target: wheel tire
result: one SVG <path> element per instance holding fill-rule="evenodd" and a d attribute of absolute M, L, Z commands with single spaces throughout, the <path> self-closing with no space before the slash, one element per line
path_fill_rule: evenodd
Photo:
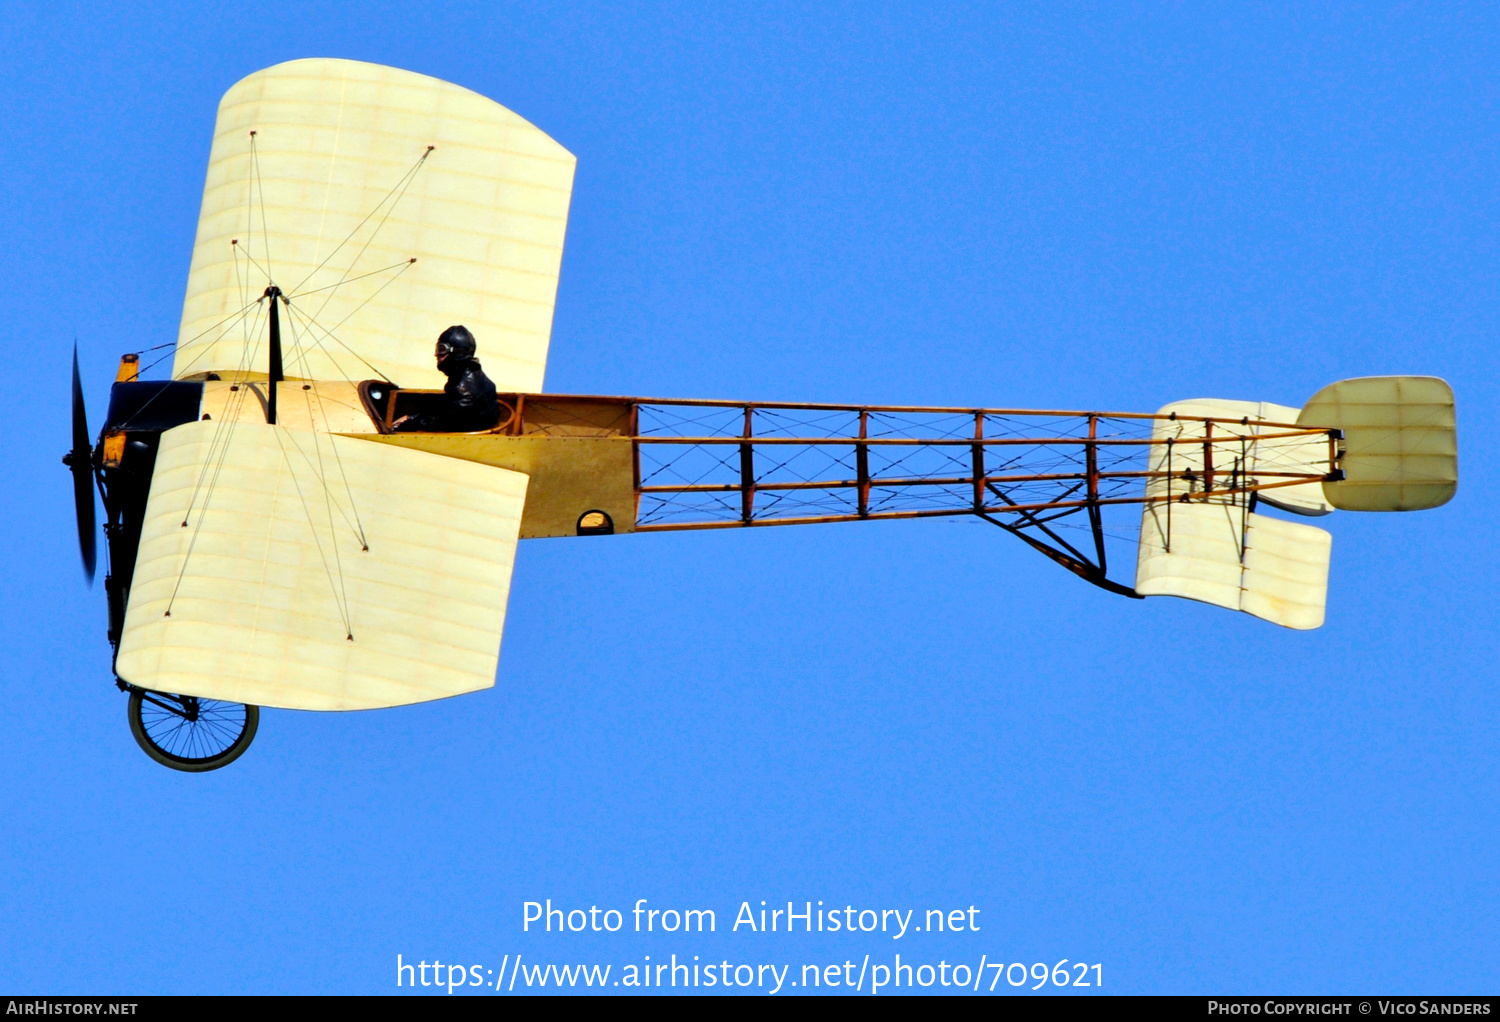
<path fill-rule="evenodd" d="M 187 714 L 163 708 L 160 703 L 177 703 L 182 697 L 131 687 L 128 714 L 131 732 L 139 746 L 151 759 L 164 766 L 184 772 L 206 772 L 226 766 L 242 755 L 252 742 L 258 728 L 259 706 L 198 698 L 199 718 L 189 722 Z"/>

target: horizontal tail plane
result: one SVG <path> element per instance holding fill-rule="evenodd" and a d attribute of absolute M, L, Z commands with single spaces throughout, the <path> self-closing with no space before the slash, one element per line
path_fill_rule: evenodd
<path fill-rule="evenodd" d="M 1301 410 L 1275 405 L 1202 399 L 1171 404 L 1160 410 L 1153 435 L 1174 442 L 1153 447 L 1154 464 L 1164 470 L 1150 479 L 1143 508 L 1135 590 L 1139 595 L 1172 595 L 1239 610 L 1290 628 L 1313 629 L 1324 622 L 1332 536 L 1325 530 L 1254 513 L 1257 502 L 1300 514 L 1326 514 L 1333 510 L 1402 511 L 1435 508 L 1451 499 L 1458 485 L 1454 397 L 1449 384 L 1437 378 L 1392 376 L 1344 380 L 1321 389 Z M 1259 482 L 1282 473 L 1297 473 L 1329 462 L 1315 434 L 1277 435 L 1272 419 L 1327 431 L 1334 449 L 1331 470 L 1322 480 L 1263 490 L 1250 487 L 1212 489 L 1214 470 Z M 1214 433 L 1243 437 L 1241 454 L 1214 440 Z M 1242 423 L 1213 423 L 1187 416 L 1231 416 L 1243 410 Z"/>

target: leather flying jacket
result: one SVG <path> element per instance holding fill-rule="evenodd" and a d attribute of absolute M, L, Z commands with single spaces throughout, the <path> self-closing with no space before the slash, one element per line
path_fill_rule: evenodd
<path fill-rule="evenodd" d="M 426 412 L 415 413 L 398 427 L 396 431 L 447 432 L 470 432 L 491 429 L 499 419 L 499 405 L 494 384 L 487 377 L 477 359 L 450 359 L 439 367 L 448 377 L 441 406 Z"/>

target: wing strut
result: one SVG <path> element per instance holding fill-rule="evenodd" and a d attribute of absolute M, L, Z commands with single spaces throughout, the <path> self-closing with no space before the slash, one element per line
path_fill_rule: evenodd
<path fill-rule="evenodd" d="M 1011 525 L 984 512 L 977 512 L 978 516 L 1016 536 L 1045 556 L 1087 581 L 1110 592 L 1137 599 L 1145 599 L 1133 589 L 1119 584 L 1107 578 L 1104 566 L 1104 539 L 1101 520 L 1096 503 L 1089 506 L 1091 527 L 1100 561 L 1099 566 L 1092 563 L 1084 555 L 1047 527 L 1034 511 L 1021 510 L 1016 513 L 1028 523 L 1023 526 Z M 1022 531 L 1028 526 L 1037 528 L 1060 546 L 1061 550 L 1049 545 Z M 1017 506 L 1004 492 L 991 483 L 988 488 L 1005 503 Z"/>

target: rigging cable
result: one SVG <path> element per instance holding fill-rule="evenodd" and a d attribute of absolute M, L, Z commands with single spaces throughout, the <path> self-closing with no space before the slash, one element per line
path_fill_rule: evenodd
<path fill-rule="evenodd" d="M 415 169 L 419 169 L 426 154 L 407 178 L 406 182 L 374 227 L 370 234 L 344 271 L 334 290 L 329 290 L 314 316 L 321 316 L 334 296 L 337 287 L 349 281 L 349 276 L 365 252 L 379 234 L 394 211 L 415 176 Z"/>
<path fill-rule="evenodd" d="M 245 381 L 231 387 L 232 396 L 226 403 L 222 419 L 218 422 L 210 439 L 209 451 L 180 526 L 187 527 L 210 464 L 214 467 L 187 549 L 184 553 L 178 575 L 164 615 L 169 617 L 182 583 L 225 461 L 231 440 L 234 427 L 238 421 L 251 385 Z M 252 364 L 259 347 L 261 334 L 257 333 L 254 349 L 247 347 L 242 353 L 240 365 Z M 215 449 L 218 445 L 218 457 L 215 463 Z M 219 445 L 221 434 L 224 441 Z"/>
<path fill-rule="evenodd" d="M 259 197 L 262 225 L 263 241 L 266 257 L 266 276 L 274 285 L 270 247 L 270 237 L 267 222 L 264 194 L 264 179 L 259 165 L 258 150 L 256 143 L 256 131 L 251 131 L 251 149 L 253 184 Z"/>
<path fill-rule="evenodd" d="M 351 522 L 340 506 L 340 514 L 353 531 L 360 542 L 362 551 L 369 551 L 368 543 L 359 516 L 357 506 L 352 489 L 349 485 L 328 418 L 324 401 L 320 393 L 315 395 L 310 384 L 304 384 L 303 394 L 307 404 L 309 425 L 313 425 L 313 402 L 316 395 L 319 414 L 323 422 L 324 430 L 330 437 L 330 444 L 355 522 Z M 314 445 L 318 455 L 317 474 L 327 497 L 331 495 L 321 456 L 321 448 L 317 442 L 317 433 L 313 429 Z M 288 315 L 288 325 L 293 334 L 294 343 L 296 343 L 296 327 L 293 318 Z M 302 358 L 304 373 L 306 370 L 306 359 L 304 354 Z M 330 531 L 334 529 L 330 510 Z M 288 309 L 291 302 L 286 302 Z"/>
<path fill-rule="evenodd" d="M 322 269 L 385 203 L 399 188 L 401 193 L 392 204 L 392 211 L 405 192 L 406 187 L 415 174 L 424 164 L 434 147 L 429 145 L 422 155 L 403 176 L 376 204 L 335 248 L 311 271 L 291 289 L 292 294 L 299 293 L 301 288 L 315 274 Z M 363 247 L 360 253 L 356 254 L 355 262 L 363 252 Z M 378 226 L 372 234 L 371 239 L 379 230 Z"/>
<path fill-rule="evenodd" d="M 346 639 L 352 641 L 352 629 L 346 605 L 347 601 L 346 593 L 343 602 L 339 601 L 340 586 L 334 582 L 333 571 L 329 568 L 327 556 L 299 481 L 288 456 L 282 436 L 285 430 L 277 429 L 274 434 L 281 449 L 286 466 L 307 518 L 327 576 L 346 631 Z M 337 548 L 336 537 L 331 536 L 330 540 L 337 559 Z M 340 566 L 339 575 L 342 583 L 342 574 Z"/>
<path fill-rule="evenodd" d="M 400 277 L 416 261 L 415 257 L 403 262 L 384 269 L 388 270 L 400 266 L 399 271 L 368 296 L 331 328 L 326 328 L 316 321 L 315 316 L 302 309 L 297 310 L 305 319 L 309 328 L 314 328 L 322 333 L 342 347 L 388 384 L 394 385 L 384 373 L 339 338 L 333 331 L 337 330 L 381 293 L 387 287 Z M 341 374 L 346 381 L 353 382 L 353 378 L 339 365 L 329 350 L 325 347 L 323 350 L 334 364 L 335 369 Z M 379 270 L 363 276 L 368 276 L 385 270 Z M 300 297 L 300 295 L 295 295 L 291 297 Z M 336 284 L 331 287 L 341 286 Z"/>

